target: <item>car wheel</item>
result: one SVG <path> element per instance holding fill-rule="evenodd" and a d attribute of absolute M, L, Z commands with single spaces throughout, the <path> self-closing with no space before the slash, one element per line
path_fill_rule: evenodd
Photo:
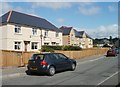
<path fill-rule="evenodd" d="M 55 68 L 52 66 L 50 66 L 48 73 L 51 77 L 52 76 L 55 74 Z"/>
<path fill-rule="evenodd" d="M 73 62 L 71 70 L 74 71 L 76 67 L 76 66 Z"/>
<path fill-rule="evenodd" d="M 26 75 L 32 75 L 33 73 L 28 69 L 26 73 L 28 74 Z"/>

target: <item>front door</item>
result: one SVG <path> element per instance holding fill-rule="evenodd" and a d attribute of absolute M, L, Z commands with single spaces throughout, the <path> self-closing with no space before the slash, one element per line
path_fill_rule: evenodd
<path fill-rule="evenodd" d="M 25 45 L 24 51 L 27 52 L 28 48 L 28 43 L 29 45 L 30 41 L 24 41 L 24 45 Z"/>

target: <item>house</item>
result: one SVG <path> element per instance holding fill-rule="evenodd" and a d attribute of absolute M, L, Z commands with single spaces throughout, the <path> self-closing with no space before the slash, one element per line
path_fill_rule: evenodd
<path fill-rule="evenodd" d="M 72 28 L 74 27 L 69 27 L 63 26 L 59 28 L 62 30 L 63 34 L 63 39 L 62 37 L 63 41 L 63 45 L 68 45 L 79 46 L 79 38 L 80 40 L 78 33 L 75 29 Z"/>
<path fill-rule="evenodd" d="M 30 15 L 14 11 L 9 11 L 0 18 L 0 32 L 2 32 L 2 34 L 0 34 L 0 48 L 1 50 L 5 50 L 22 51 L 38 51 L 41 47 L 43 45 L 52 45 L 50 46 L 58 45 L 62 45 L 62 31 L 59 29 L 54 25 L 48 21 L 46 19 Z"/>
<path fill-rule="evenodd" d="M 78 32 L 80 36 L 80 47 L 83 48 L 93 48 L 93 39 L 84 31 L 78 31 Z"/>
<path fill-rule="evenodd" d="M 63 34 L 63 45 L 67 45 L 80 46 L 82 48 L 92 48 L 93 46 L 93 41 L 91 37 L 86 33 L 84 32 L 86 31 L 78 31 L 73 28 L 73 27 L 69 27 L 63 26 L 59 28 L 62 30 Z"/>
<path fill-rule="evenodd" d="M 106 46 L 104 45 L 111 46 L 113 45 L 110 45 L 110 43 L 109 39 L 105 38 L 101 38 L 103 39 L 95 39 L 94 42 L 94 46 L 101 47 Z"/>

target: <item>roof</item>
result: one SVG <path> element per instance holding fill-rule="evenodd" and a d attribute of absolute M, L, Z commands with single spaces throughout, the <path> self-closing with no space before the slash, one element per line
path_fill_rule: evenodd
<path fill-rule="evenodd" d="M 86 32 L 84 31 L 78 31 L 80 37 L 82 38 L 84 33 Z"/>
<path fill-rule="evenodd" d="M 58 28 L 62 30 L 64 36 L 65 35 L 69 35 L 71 30 L 72 28 L 73 30 L 73 27 L 69 27 L 63 26 L 62 27 Z M 78 31 L 74 29 L 75 33 L 75 37 L 77 37 L 82 38 L 84 33 L 86 34 L 86 37 L 92 39 L 87 33 L 84 32 L 86 31 Z"/>
<path fill-rule="evenodd" d="M 65 35 L 69 35 L 71 30 L 73 27 L 69 27 L 63 26 L 62 27 L 58 28 L 62 30 L 64 36 Z"/>
<path fill-rule="evenodd" d="M 74 29 L 75 33 L 75 37 L 80 37 L 80 35 L 78 31 Z"/>
<path fill-rule="evenodd" d="M 48 21 L 46 19 L 34 16 L 22 13 L 14 11 L 10 11 L 8 12 L 1 17 L 0 19 L 0 23 L 4 24 L 5 22 L 5 24 L 8 23 L 13 23 L 18 24 L 25 25 L 33 27 L 41 28 L 49 30 L 57 31 L 61 32 L 61 30 L 59 29 L 54 25 Z M 1 20 L 2 18 L 2 22 Z"/>
<path fill-rule="evenodd" d="M 80 31 L 78 32 L 81 38 L 82 38 L 84 33 L 86 34 L 86 37 L 92 39 L 85 31 Z"/>

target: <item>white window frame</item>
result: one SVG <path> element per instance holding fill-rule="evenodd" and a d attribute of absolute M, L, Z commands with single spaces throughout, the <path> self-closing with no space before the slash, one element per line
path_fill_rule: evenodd
<path fill-rule="evenodd" d="M 59 32 L 56 32 L 56 37 L 59 37 Z"/>
<path fill-rule="evenodd" d="M 31 49 L 33 50 L 37 50 L 38 48 L 38 42 L 31 42 Z"/>
<path fill-rule="evenodd" d="M 19 41 L 15 41 L 14 44 L 14 49 L 17 50 L 21 50 L 21 42 Z"/>
<path fill-rule="evenodd" d="M 22 33 L 21 30 L 21 26 L 17 25 L 15 25 L 14 32 L 17 34 L 21 34 Z"/>
<path fill-rule="evenodd" d="M 36 28 L 32 28 L 32 35 L 37 35 L 37 29 Z"/>
<path fill-rule="evenodd" d="M 48 37 L 48 30 L 45 30 L 44 35 L 44 37 Z"/>

